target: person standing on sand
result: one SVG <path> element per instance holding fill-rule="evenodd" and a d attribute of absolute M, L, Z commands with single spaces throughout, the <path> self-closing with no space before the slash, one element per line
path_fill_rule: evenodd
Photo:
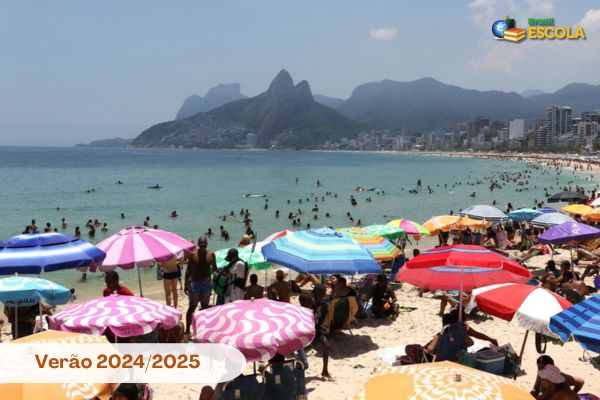
<path fill-rule="evenodd" d="M 188 260 L 187 268 L 185 273 L 184 292 L 188 296 L 189 302 L 189 306 L 186 315 L 186 334 L 190 334 L 192 315 L 200 302 L 201 309 L 209 308 L 212 289 L 212 274 L 217 270 L 216 259 L 214 253 L 207 249 L 208 242 L 206 237 L 200 237 L 197 242 L 198 246 L 197 252 L 191 255 Z"/>
<path fill-rule="evenodd" d="M 178 267 L 178 261 L 175 256 L 173 258 L 163 263 L 160 263 L 159 268 L 161 268 L 163 272 L 163 285 L 165 292 L 165 296 L 166 304 L 175 308 L 177 308 L 178 302 L 178 294 L 177 289 L 178 281 L 181 276 L 181 273 Z"/>

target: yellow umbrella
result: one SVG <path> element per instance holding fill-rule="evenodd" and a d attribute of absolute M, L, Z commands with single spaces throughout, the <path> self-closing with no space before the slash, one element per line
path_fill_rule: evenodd
<path fill-rule="evenodd" d="M 595 208 L 590 211 L 582 215 L 582 219 L 586 221 L 596 222 L 600 222 L 600 208 Z"/>
<path fill-rule="evenodd" d="M 459 219 L 459 216 L 444 215 L 433 217 L 425 222 L 422 226 L 429 231 L 431 235 L 437 235 L 441 232 L 446 232 L 451 230 Z"/>
<path fill-rule="evenodd" d="M 521 400 L 534 399 L 531 395 L 514 381 L 495 375 L 450 362 L 436 362 L 388 368 L 369 379 L 364 386 L 352 399 L 357 400 L 369 400 L 392 399 L 396 400 L 409 399 L 413 400 L 422 399 L 438 399 Z"/>
<path fill-rule="evenodd" d="M 41 399 L 66 400 L 86 400 L 96 397 L 102 400 L 108 400 L 116 386 L 111 384 L 63 383 L 13 383 L 9 384 L 0 384 L 0 399 L 23 400 L 37 400 Z M 109 344 L 108 340 L 103 336 L 96 336 L 66 332 L 49 330 L 17 339 L 11 343 L 103 343 Z"/>
<path fill-rule="evenodd" d="M 467 216 L 462 216 L 457 222 L 458 227 L 462 230 L 467 228 L 474 229 L 481 229 L 488 228 L 491 226 L 491 222 L 483 220 L 479 220 L 473 219 Z"/>
<path fill-rule="evenodd" d="M 580 204 L 571 204 L 573 205 L 568 205 L 561 208 L 562 211 L 569 214 L 576 215 L 583 215 L 588 213 L 594 210 L 592 207 L 586 205 Z"/>

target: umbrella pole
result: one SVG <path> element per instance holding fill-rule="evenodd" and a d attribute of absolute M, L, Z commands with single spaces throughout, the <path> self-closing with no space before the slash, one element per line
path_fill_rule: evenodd
<path fill-rule="evenodd" d="M 17 339 L 19 337 L 18 334 L 18 309 L 17 302 L 15 302 L 15 317 L 14 321 L 15 327 L 14 332 L 15 330 L 15 336 L 14 334 L 13 340 Z"/>
<path fill-rule="evenodd" d="M 140 268 L 138 264 L 137 268 L 138 282 L 139 283 L 140 295 L 141 297 L 145 297 L 143 295 L 142 287 L 141 276 Z"/>
<path fill-rule="evenodd" d="M 464 267 L 461 267 L 461 279 L 460 283 L 459 300 L 459 322 L 463 322 L 463 306 L 462 301 L 463 291 L 464 283 L 463 285 L 464 277 Z"/>
<path fill-rule="evenodd" d="M 517 371 L 516 371 L 514 376 L 513 378 L 515 381 L 517 377 L 519 372 L 520 367 L 522 363 L 522 359 L 529 332 L 529 330 L 526 330 L 521 348 L 519 356 L 518 365 Z"/>

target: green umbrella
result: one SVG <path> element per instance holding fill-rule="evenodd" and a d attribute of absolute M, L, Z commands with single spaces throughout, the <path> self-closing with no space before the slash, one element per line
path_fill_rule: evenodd
<path fill-rule="evenodd" d="M 240 258 L 248 263 L 251 269 L 262 270 L 268 269 L 271 265 L 271 263 L 267 261 L 263 255 L 261 251 L 256 251 L 252 254 L 252 246 L 248 246 L 246 247 L 236 247 Z M 226 266 L 228 263 L 225 259 L 229 248 L 215 251 L 217 266 L 220 269 Z"/>
<path fill-rule="evenodd" d="M 403 237 L 405 234 L 403 229 L 386 225 L 377 224 L 375 225 L 371 225 L 361 228 L 366 232 L 370 234 L 374 234 L 379 235 L 391 240 L 392 239 Z"/>

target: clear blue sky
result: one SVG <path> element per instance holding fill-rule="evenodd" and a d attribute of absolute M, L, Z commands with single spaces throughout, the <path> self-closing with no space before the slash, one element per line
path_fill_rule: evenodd
<path fill-rule="evenodd" d="M 68 145 L 100 138 L 133 137 L 152 124 L 172 119 L 186 96 L 203 93 L 218 83 L 239 82 L 245 95 L 254 95 L 263 91 L 280 68 L 288 69 L 295 81 L 307 79 L 315 93 L 347 98 L 357 84 L 386 79 L 405 81 L 430 76 L 447 83 L 475 89 L 523 90 L 531 88 L 553 91 L 573 81 L 600 84 L 600 5 L 597 1 L 489 0 L 460 1 L 344 0 L 232 0 L 158 1 L 146 0 L 60 1 L 0 0 L 0 145 Z M 518 25 L 526 25 L 526 17 L 554 17 L 558 25 L 576 25 L 583 21 L 588 37 L 586 42 L 524 42 L 519 45 L 494 41 L 490 33 L 491 22 L 506 15 L 516 16 Z"/>

